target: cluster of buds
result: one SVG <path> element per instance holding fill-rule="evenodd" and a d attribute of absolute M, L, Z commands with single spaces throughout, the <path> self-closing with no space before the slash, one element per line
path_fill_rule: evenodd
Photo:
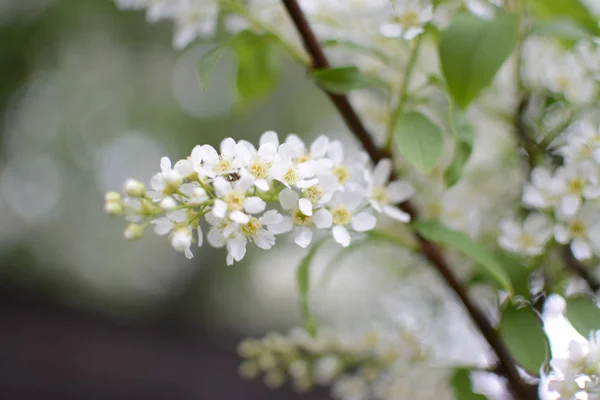
<path fill-rule="evenodd" d="M 430 390 L 432 398 L 445 398 L 449 396 L 440 393 L 452 393 L 447 386 L 447 377 L 444 373 L 439 376 L 443 379 L 432 379 L 428 388 L 423 388 L 419 379 L 411 383 L 414 379 L 409 369 L 416 369 L 430 377 L 436 374 L 432 368 L 422 369 L 426 355 L 415 338 L 408 334 L 387 334 L 375 329 L 362 332 L 339 332 L 328 328 L 320 330 L 316 336 L 311 336 L 303 329 L 294 329 L 287 335 L 270 333 L 261 339 L 245 339 L 238 347 L 238 352 L 244 360 L 239 369 L 241 377 L 252 379 L 262 375 L 265 382 L 269 387 L 278 387 L 289 381 L 294 389 L 300 392 L 308 391 L 315 386 L 331 385 L 333 397 L 341 400 L 411 398 L 419 392 L 419 398 L 430 398 L 422 393 Z M 435 387 L 442 390 L 431 390 Z M 402 397 L 405 393 L 410 397 Z"/>
<path fill-rule="evenodd" d="M 358 152 L 355 157 L 345 157 L 341 142 L 320 135 L 309 148 L 298 136 L 291 134 L 281 144 L 276 133 L 269 130 L 261 136 L 258 148 L 248 142 L 225 138 L 220 145 L 220 152 L 208 145 L 196 146 L 190 156 L 173 164 L 169 158 L 163 157 L 160 163 L 161 171 L 150 180 L 151 191 L 142 183 L 133 179 L 126 180 L 123 188 L 125 196 L 112 192 L 106 193 L 105 212 L 115 215 L 125 215 L 130 224 L 125 231 L 125 237 L 132 240 L 140 238 L 147 227 L 153 225 L 155 233 L 169 236 L 172 246 L 192 258 L 191 245 L 203 246 L 202 218 L 208 225 L 207 242 L 215 248 L 227 247 L 227 264 L 231 264 L 245 257 L 247 244 L 251 242 L 262 249 L 270 249 L 275 243 L 275 235 L 293 232 L 296 244 L 304 248 L 311 244 L 314 230 L 330 232 L 335 240 L 343 246 L 350 245 L 352 232 L 365 232 L 374 228 L 377 221 L 375 214 L 382 214 L 404 223 L 409 222 L 410 216 L 394 206 L 410 197 L 414 190 L 409 183 L 402 181 L 388 182 L 392 169 L 391 160 L 384 159 L 373 169 L 369 168 L 366 155 Z"/>

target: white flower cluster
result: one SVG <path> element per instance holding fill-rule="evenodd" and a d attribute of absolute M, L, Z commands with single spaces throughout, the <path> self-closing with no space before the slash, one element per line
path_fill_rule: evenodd
<path fill-rule="evenodd" d="M 297 391 L 306 391 L 317 385 L 330 385 L 333 398 L 343 400 L 376 400 L 409 399 L 419 400 L 436 399 L 453 399 L 454 395 L 449 383 L 451 369 L 432 367 L 423 351 L 414 337 L 397 333 L 392 334 L 380 329 L 359 333 L 346 332 L 342 334 L 334 330 L 322 329 L 315 338 L 302 329 L 294 329 L 286 336 L 272 332 L 260 340 L 248 339 L 240 343 L 238 349 L 240 354 L 245 360 L 240 367 L 240 375 L 249 379 L 263 374 L 265 383 L 271 387 L 279 387 L 288 380 Z"/>
<path fill-rule="evenodd" d="M 557 150 L 564 160 L 563 165 L 553 170 L 545 167 L 536 167 L 531 174 L 531 180 L 525 186 L 522 199 L 525 206 L 535 211 L 528 216 L 522 224 L 511 219 L 502 222 L 502 235 L 499 240 L 502 248 L 529 256 L 540 255 L 553 235 L 557 243 L 569 244 L 574 256 L 579 260 L 589 259 L 594 255 L 600 255 L 600 179 L 600 132 L 597 127 L 587 122 L 580 121 L 569 128 L 563 135 L 563 143 Z"/>
<path fill-rule="evenodd" d="M 553 370 L 548 380 L 548 389 L 552 392 L 558 393 L 560 399 L 569 400 L 581 399 L 586 398 L 590 400 L 600 399 L 600 331 L 591 334 L 587 343 L 581 343 L 576 341 L 572 341 L 569 346 L 569 354 L 567 359 L 553 359 L 551 365 Z"/>
<path fill-rule="evenodd" d="M 145 185 L 131 178 L 124 185 L 125 198 L 115 192 L 106 193 L 105 212 L 115 215 L 125 214 L 131 223 L 125 232 L 126 239 L 139 239 L 149 224 L 153 224 L 155 232 L 160 235 L 169 234 L 172 246 L 192 258 L 191 245 L 195 242 L 202 247 L 203 241 L 202 216 L 209 225 L 208 243 L 216 248 L 227 247 L 227 264 L 242 260 L 246 253 L 247 242 L 252 242 L 262 249 L 269 249 L 275 244 L 275 236 L 293 230 L 296 244 L 304 248 L 311 244 L 314 229 L 331 232 L 335 241 L 345 247 L 351 243 L 351 232 L 367 232 L 376 226 L 375 213 L 380 213 L 404 223 L 409 222 L 410 216 L 392 205 L 405 201 L 413 194 L 413 187 L 405 181 L 388 182 L 392 169 L 391 161 L 384 159 L 372 171 L 368 168 L 366 155 L 360 153 L 355 157 L 345 157 L 341 142 L 320 135 L 309 148 L 298 136 L 290 134 L 282 144 L 274 131 L 267 131 L 261 137 L 258 149 L 249 142 L 226 138 L 221 143 L 219 152 L 209 145 L 196 146 L 188 158 L 180 160 L 173 165 L 166 156 L 161 159 L 161 171 L 151 179 L 151 190 L 147 191 Z"/>

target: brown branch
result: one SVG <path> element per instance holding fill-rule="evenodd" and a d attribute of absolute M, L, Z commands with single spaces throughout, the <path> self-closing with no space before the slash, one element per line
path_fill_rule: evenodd
<path fill-rule="evenodd" d="M 456 294 L 464 305 L 476 326 L 492 348 L 498 358 L 499 363 L 498 370 L 508 381 L 510 390 L 517 399 L 533 399 L 537 397 L 521 378 L 514 362 L 506 346 L 481 310 L 470 299 L 465 288 L 461 284 L 453 273 L 440 248 L 434 243 L 417 234 L 421 254 L 426 257 Z M 390 153 L 379 148 L 375 143 L 345 95 L 338 95 L 325 91 L 341 115 L 349 129 L 362 144 L 373 162 L 377 163 L 381 159 L 391 157 Z M 312 60 L 312 69 L 322 69 L 329 68 L 329 63 L 322 48 L 299 5 L 296 0 L 282 0 L 285 7 L 301 37 L 304 45 Z M 398 206 L 403 210 L 411 215 L 414 220 L 418 218 L 417 209 L 408 201 Z"/>
<path fill-rule="evenodd" d="M 574 257 L 571 250 L 567 245 L 562 248 L 562 256 L 568 269 L 569 269 L 585 281 L 593 292 L 596 293 L 600 290 L 600 282 L 591 274 L 589 270 Z"/>

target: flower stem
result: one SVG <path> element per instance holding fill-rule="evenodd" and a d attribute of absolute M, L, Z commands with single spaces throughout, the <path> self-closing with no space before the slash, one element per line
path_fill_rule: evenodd
<path fill-rule="evenodd" d="M 396 126 L 403 113 L 406 102 L 411 79 L 413 74 L 424 34 L 421 34 L 416 38 L 411 51 L 406 69 L 395 107 L 390 116 L 390 119 L 388 123 L 387 136 L 385 147 L 386 151 L 391 151 Z"/>

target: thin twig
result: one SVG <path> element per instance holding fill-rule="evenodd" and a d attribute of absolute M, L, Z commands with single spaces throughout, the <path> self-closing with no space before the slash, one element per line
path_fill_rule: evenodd
<path fill-rule="evenodd" d="M 585 281 L 593 292 L 596 293 L 600 290 L 600 283 L 590 272 L 590 271 L 575 258 L 571 250 L 568 246 L 564 246 L 562 250 L 562 256 L 565 263 L 568 268 L 577 275 Z"/>
<path fill-rule="evenodd" d="M 525 383 L 522 379 L 506 346 L 481 310 L 470 299 L 466 290 L 454 275 L 441 250 L 435 243 L 431 242 L 417 234 L 420 247 L 419 252 L 428 259 L 459 298 L 467 310 L 475 324 L 498 357 L 499 363 L 498 370 L 508 381 L 510 390 L 517 399 L 536 399 L 537 397 Z M 336 107 L 350 130 L 361 143 L 373 162 L 377 163 L 381 159 L 391 157 L 391 153 L 377 146 L 348 100 L 346 96 L 333 94 L 325 91 Z M 312 69 L 322 69 L 329 68 L 329 63 L 323 51 L 302 10 L 296 0 L 282 0 L 285 7 L 301 37 L 304 45 L 312 60 Z M 418 218 L 417 209 L 408 201 L 398 206 L 403 210 L 411 215 L 414 221 Z"/>

